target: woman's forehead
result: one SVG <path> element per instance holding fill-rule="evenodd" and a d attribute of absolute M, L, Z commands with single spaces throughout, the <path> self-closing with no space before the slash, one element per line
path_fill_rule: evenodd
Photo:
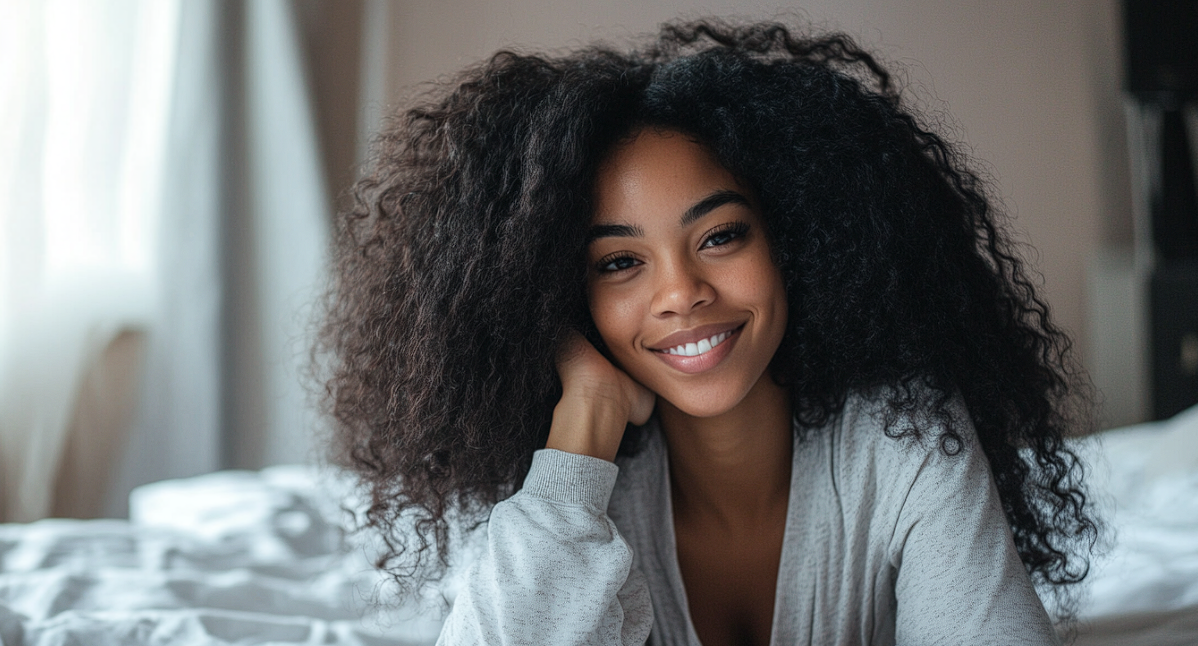
<path fill-rule="evenodd" d="M 595 210 L 591 218 L 594 224 L 616 224 L 627 220 L 655 216 L 678 218 L 694 205 L 719 192 L 743 192 L 735 177 L 717 161 L 707 149 L 690 136 L 677 131 L 647 128 L 636 133 L 634 137 L 617 145 L 608 155 L 598 170 L 594 186 Z"/>

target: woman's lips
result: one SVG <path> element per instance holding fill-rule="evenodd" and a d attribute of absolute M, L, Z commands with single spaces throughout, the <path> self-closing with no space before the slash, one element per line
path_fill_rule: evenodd
<path fill-rule="evenodd" d="M 654 354 L 668 365 L 682 372 L 690 374 L 702 372 L 716 366 L 731 350 L 743 328 L 743 324 L 736 328 L 716 333 L 693 342 L 682 343 L 662 349 L 654 349 Z"/>

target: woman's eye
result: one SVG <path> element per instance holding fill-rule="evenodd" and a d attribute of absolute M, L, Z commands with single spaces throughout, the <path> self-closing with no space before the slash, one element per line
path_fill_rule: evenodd
<path fill-rule="evenodd" d="M 740 222 L 733 222 L 718 227 L 707 234 L 702 243 L 702 247 L 717 247 L 725 245 L 739 238 L 743 237 L 748 230 L 748 224 Z"/>
<path fill-rule="evenodd" d="M 631 256 L 610 256 L 599 260 L 596 264 L 597 270 L 602 273 L 612 273 L 621 271 L 635 267 L 640 262 Z"/>

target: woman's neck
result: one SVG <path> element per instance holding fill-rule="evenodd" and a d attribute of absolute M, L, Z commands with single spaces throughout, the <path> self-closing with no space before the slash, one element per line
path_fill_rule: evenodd
<path fill-rule="evenodd" d="M 676 518 L 701 516 L 717 522 L 743 526 L 777 516 L 778 508 L 785 509 L 789 494 L 793 444 L 792 408 L 787 390 L 779 385 L 766 373 L 735 408 L 718 416 L 705 418 L 690 417 L 664 400 L 659 402 L 658 413 L 669 450 L 672 495 Z"/>

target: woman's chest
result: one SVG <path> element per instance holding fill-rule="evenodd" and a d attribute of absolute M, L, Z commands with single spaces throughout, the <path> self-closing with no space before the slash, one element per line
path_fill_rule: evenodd
<path fill-rule="evenodd" d="M 791 492 L 784 524 L 768 538 L 751 534 L 734 541 L 714 540 L 676 525 L 666 458 L 651 444 L 639 464 L 628 465 L 624 487 L 617 485 L 610 511 L 611 517 L 634 551 L 634 569 L 646 580 L 655 618 L 649 643 L 658 646 L 710 646 L 717 643 L 743 643 L 788 645 L 892 643 L 894 626 L 894 584 L 884 541 L 879 541 L 873 516 L 855 513 L 854 490 L 834 481 L 827 466 L 827 439 L 818 437 L 796 449 Z M 702 638 L 704 633 L 721 636 L 717 642 Z"/>
<path fill-rule="evenodd" d="M 784 522 L 775 522 L 757 527 L 745 527 L 733 532 L 714 531 L 710 528 L 676 526 L 677 559 L 685 590 L 690 619 L 703 646 L 740 645 L 765 646 L 770 643 L 779 566 L 784 536 Z"/>

